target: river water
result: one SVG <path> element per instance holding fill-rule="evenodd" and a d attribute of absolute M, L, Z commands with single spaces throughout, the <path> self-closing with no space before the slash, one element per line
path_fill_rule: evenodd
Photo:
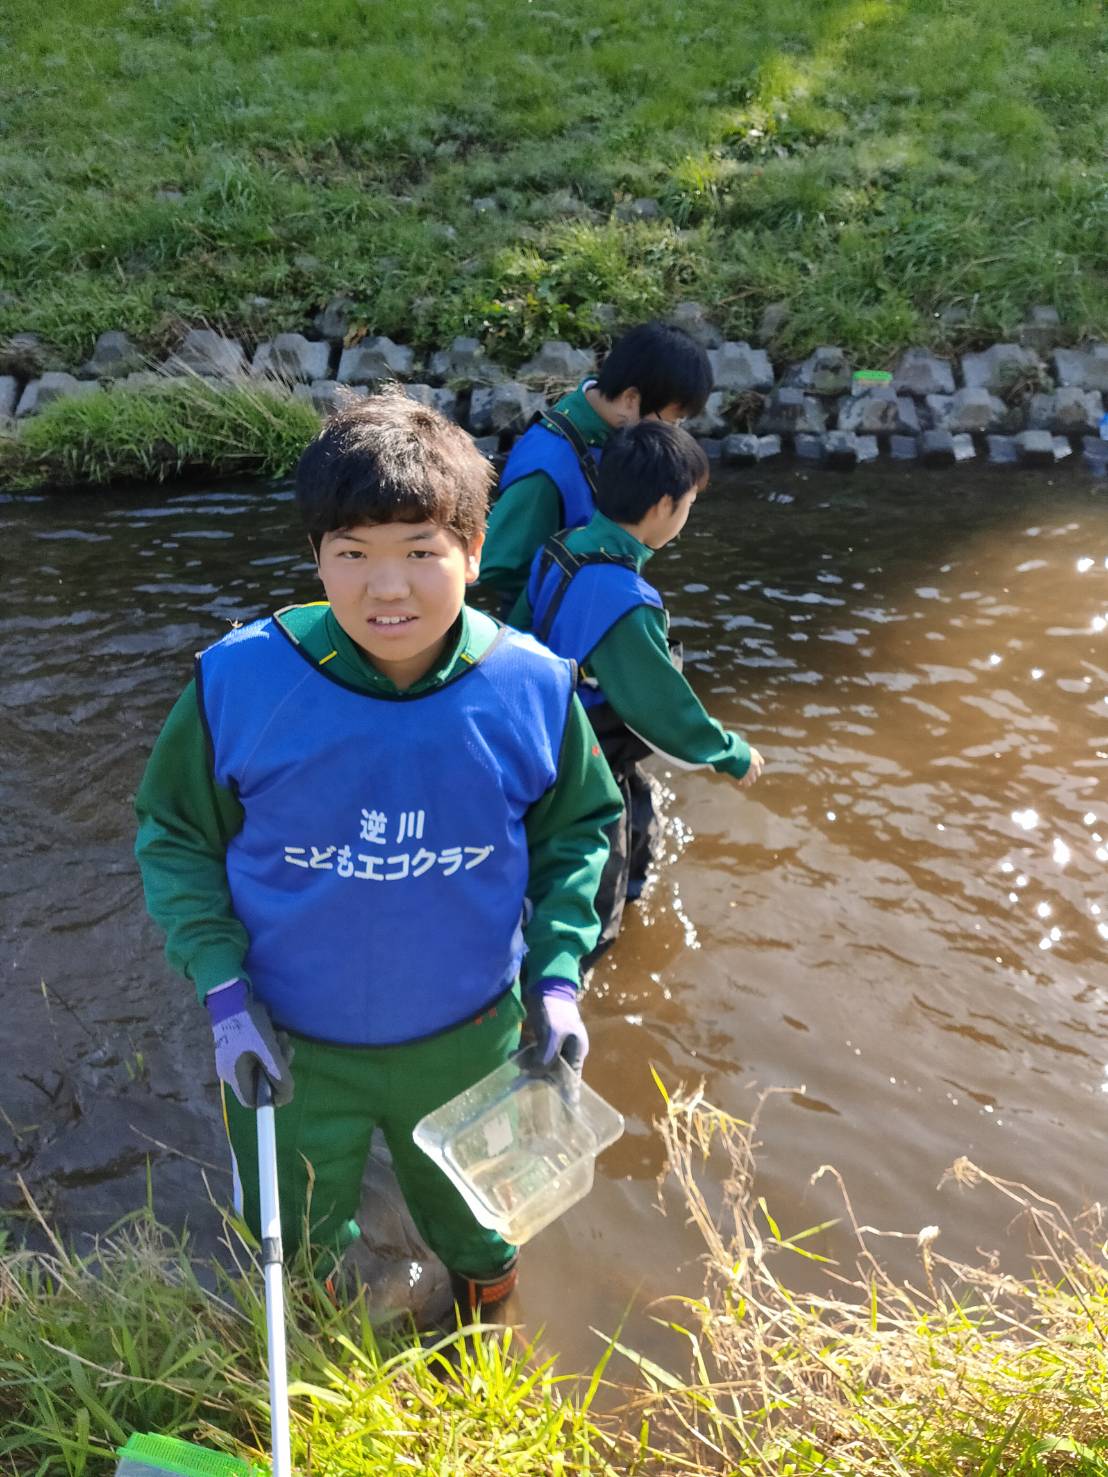
<path fill-rule="evenodd" d="M 708 1099 L 743 1116 L 763 1088 L 781 1088 L 762 1117 L 762 1189 L 776 1218 L 790 1233 L 842 1213 L 830 1176 L 808 1183 L 824 1162 L 839 1168 L 863 1222 L 910 1232 L 934 1222 L 948 1254 L 970 1255 L 975 1245 L 1017 1256 L 1005 1209 L 938 1179 L 960 1154 L 1077 1209 L 1104 1194 L 1108 985 L 1108 798 L 1101 787 L 1108 757 L 1108 488 L 1071 474 L 930 473 L 884 467 L 840 479 L 788 470 L 718 478 L 679 542 L 653 560 L 694 685 L 714 714 L 749 737 L 768 759 L 764 779 L 749 793 L 710 773 L 656 769 L 670 789 L 666 854 L 656 883 L 591 981 L 589 1081 L 627 1115 L 627 1135 L 601 1159 L 593 1195 L 526 1249 L 521 1315 L 571 1367 L 588 1367 L 601 1349 L 597 1335 L 658 1294 L 699 1290 L 698 1242 L 672 1192 L 656 1193 L 663 1151 L 650 1122 L 661 1106 L 651 1067 L 669 1087 L 702 1082 Z M 6 1069 L 0 1077 L 0 1204 L 17 1205 L 16 1170 L 63 1233 L 80 1241 L 144 1199 L 149 1155 L 156 1211 L 174 1225 L 188 1218 L 201 1251 L 212 1245 L 216 1220 L 205 1196 L 228 1194 L 205 1016 L 163 961 L 131 856 L 131 797 L 159 725 L 189 674 L 192 654 L 238 621 L 316 594 L 287 487 L 10 497 L 0 502 L 3 556 L 2 991 Z M 630 1341 L 655 1354 L 667 1345 L 644 1311 L 632 1313 Z M 847 1258 L 851 1241 L 840 1226 L 808 1244 Z M 369 1239 L 395 1240 L 368 1196 Z M 888 1256 L 908 1265 L 907 1243 L 890 1242 Z"/>

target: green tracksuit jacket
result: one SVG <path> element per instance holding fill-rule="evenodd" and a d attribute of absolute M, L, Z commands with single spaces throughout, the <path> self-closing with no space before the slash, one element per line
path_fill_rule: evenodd
<path fill-rule="evenodd" d="M 596 679 L 617 716 L 662 757 L 682 767 L 707 766 L 735 778 L 743 778 L 750 765 L 749 744 L 709 716 L 686 679 L 670 662 L 665 611 L 640 605 L 615 624 L 588 657 L 585 668 Z M 654 552 L 616 523 L 598 512 L 586 527 L 570 531 L 564 540 L 571 553 L 584 554 L 603 552 L 632 561 L 640 571 Z M 532 614 L 525 589 L 509 617 L 511 625 L 530 631 Z"/>
<path fill-rule="evenodd" d="M 417 1120 L 500 1065 L 518 1045 L 522 1010 L 515 990 L 476 1019 L 427 1039 L 381 1048 L 339 1046 L 292 1037 L 293 1100 L 275 1115 L 283 1236 L 292 1251 L 307 1233 L 313 1245 L 339 1252 L 358 1234 L 356 1215 L 364 1165 L 374 1127 L 383 1131 L 406 1202 L 423 1237 L 451 1271 L 481 1278 L 498 1275 L 515 1251 L 495 1232 L 478 1225 L 459 1193 L 411 1140 Z M 166 933 L 168 960 L 191 980 L 201 999 L 215 986 L 246 973 L 247 934 L 233 911 L 225 870 L 226 847 L 244 821 L 236 795 L 214 780 L 194 682 L 176 703 L 156 743 L 136 797 L 139 826 L 136 848 L 150 912 Z M 524 818 L 530 859 L 528 894 L 535 910 L 525 930 L 527 984 L 550 977 L 578 980 L 578 963 L 599 931 L 593 902 L 607 851 L 601 835 L 621 815 L 621 798 L 579 703 L 572 703 L 554 784 Z M 481 655 L 495 634 L 495 622 L 464 607 L 439 664 L 401 695 L 343 632 L 325 602 L 286 610 L 278 619 L 304 652 L 344 683 L 399 699 L 427 692 Z M 257 1235 L 259 1215 L 254 1115 L 224 1093 L 224 1114 L 232 1152 L 237 1205 Z"/>
<path fill-rule="evenodd" d="M 543 473 L 534 473 L 515 482 L 501 494 L 491 511 L 481 562 L 481 584 L 496 590 L 510 606 L 525 587 L 534 555 L 547 539 L 561 529 L 560 496 L 553 480 Z M 588 378 L 575 390 L 558 401 L 555 407 L 572 421 L 589 446 L 602 447 L 613 430 L 591 406 L 585 396 L 585 389 L 594 382 Z"/>
<path fill-rule="evenodd" d="M 228 842 L 241 828 L 243 811 L 234 793 L 214 781 L 194 683 L 189 684 L 173 709 L 157 741 L 135 799 L 139 825 L 136 850 L 151 915 L 166 933 L 168 962 L 192 981 L 201 1000 L 212 987 L 244 974 L 247 937 L 232 908 L 223 862 Z M 592 904 L 604 859 L 596 850 L 596 831 L 619 814 L 620 802 L 606 765 L 595 752 L 595 739 L 583 712 L 575 702 L 566 728 L 556 784 L 531 810 L 525 821 L 531 864 L 528 894 L 535 910 L 526 930 L 525 984 L 552 977 L 577 981 L 579 960 L 593 944 L 596 922 Z M 339 626 L 325 602 L 283 611 L 280 621 L 307 654 L 324 663 L 332 676 L 372 693 L 398 695 L 393 682 L 381 675 Z M 441 662 L 403 695 L 415 697 L 442 683 L 483 652 L 492 636 L 492 623 L 464 608 Z"/>

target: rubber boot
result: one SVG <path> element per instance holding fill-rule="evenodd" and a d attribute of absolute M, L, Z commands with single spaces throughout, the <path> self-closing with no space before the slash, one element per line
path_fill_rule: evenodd
<path fill-rule="evenodd" d="M 516 1287 L 518 1252 L 499 1273 L 489 1278 L 474 1278 L 460 1273 L 450 1272 L 450 1283 L 454 1301 L 464 1323 L 505 1323 L 507 1306 Z"/>

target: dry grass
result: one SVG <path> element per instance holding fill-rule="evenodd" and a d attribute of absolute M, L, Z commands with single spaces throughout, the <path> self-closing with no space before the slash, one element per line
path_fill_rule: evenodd
<path fill-rule="evenodd" d="M 962 1160 L 950 1171 L 961 1185 L 998 1199 L 1026 1223 L 1034 1254 L 1027 1277 L 939 1255 L 931 1227 L 918 1234 L 919 1275 L 894 1279 L 871 1249 L 876 1232 L 857 1223 L 844 1185 L 839 1187 L 858 1253 L 852 1272 L 826 1263 L 819 1293 L 794 1293 L 786 1281 L 792 1255 L 823 1261 L 809 1248 L 820 1227 L 785 1236 L 755 1188 L 756 1128 L 685 1092 L 669 1098 L 661 1125 L 669 1167 L 705 1244 L 704 1297 L 662 1300 L 663 1321 L 689 1341 L 690 1368 L 675 1374 L 612 1339 L 590 1377 L 559 1373 L 506 1331 L 485 1341 L 459 1340 L 454 1374 L 407 1337 L 381 1342 L 360 1302 L 336 1312 L 303 1264 L 292 1267 L 289 1296 L 294 1451 L 298 1470 L 322 1477 L 409 1470 L 511 1477 L 578 1472 L 623 1477 L 715 1473 L 746 1477 L 919 1477 L 931 1474 L 1038 1477 L 1064 1472 L 1108 1477 L 1108 1415 L 1105 1408 L 1108 1274 L 1101 1207 L 1072 1222 L 1059 1206 Z M 200 1283 L 185 1241 L 157 1226 L 148 1210 L 137 1212 L 82 1257 L 62 1246 L 38 1218 L 51 1249 L 41 1254 L 0 1242 L 0 1473 L 77 1477 L 111 1470 L 112 1452 L 134 1428 L 157 1430 L 260 1459 L 267 1444 L 264 1317 L 252 1247 L 242 1226 L 227 1224 L 237 1272 L 216 1272 L 214 1290 Z M 638 1368 L 634 1387 L 612 1386 L 610 1358 L 617 1350 Z M 607 1414 L 593 1410 L 602 1385 Z"/>
<path fill-rule="evenodd" d="M 1058 1205 L 1017 1184 L 994 1178 L 963 1158 L 947 1172 L 961 1184 L 998 1197 L 1026 1222 L 1033 1248 L 1030 1274 L 1019 1279 L 990 1264 L 970 1265 L 948 1259 L 935 1250 L 936 1227 L 916 1233 L 920 1262 L 918 1278 L 896 1281 L 871 1249 L 874 1230 L 859 1224 L 840 1180 L 844 1211 L 858 1250 L 852 1273 L 827 1265 L 825 1292 L 795 1295 L 781 1275 L 789 1255 L 814 1256 L 802 1243 L 822 1227 L 785 1237 L 754 1189 L 756 1120 L 747 1124 L 707 1104 L 697 1093 L 671 1097 L 662 1126 L 670 1168 L 705 1244 L 706 1284 L 703 1300 L 684 1303 L 681 1324 L 692 1349 L 691 1375 L 678 1381 L 656 1366 L 641 1366 L 653 1393 L 638 1404 L 653 1429 L 652 1444 L 667 1432 L 671 1469 L 736 1473 L 918 1474 L 923 1473 L 1108 1473 L 1108 1414 L 1105 1410 L 1108 1296 L 1104 1214 L 1099 1204 L 1074 1223 Z M 709 1210 L 705 1187 L 723 1175 L 726 1222 Z"/>

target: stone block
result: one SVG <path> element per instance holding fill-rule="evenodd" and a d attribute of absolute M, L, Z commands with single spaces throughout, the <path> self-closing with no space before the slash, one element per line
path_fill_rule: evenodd
<path fill-rule="evenodd" d="M 911 436 L 894 435 L 890 438 L 889 447 L 890 455 L 894 460 L 903 461 L 917 460 L 919 453 L 919 442 L 917 437 Z"/>
<path fill-rule="evenodd" d="M 430 361 L 430 373 L 435 378 L 445 380 L 458 380 L 466 383 L 483 384 L 493 384 L 505 379 L 503 371 L 488 358 L 483 347 L 477 338 L 456 337 L 449 349 L 436 352 Z"/>
<path fill-rule="evenodd" d="M 784 377 L 783 385 L 788 388 L 797 388 L 815 395 L 835 396 L 848 392 L 851 386 L 852 374 L 845 352 L 837 346 L 823 346 L 818 348 L 804 361 L 789 368 Z"/>
<path fill-rule="evenodd" d="M 305 401 L 313 405 L 319 414 L 325 418 L 330 416 L 345 399 L 362 399 L 368 397 L 369 391 L 367 386 L 342 385 L 332 379 L 321 378 L 309 384 L 297 384 L 292 391 L 293 399 Z"/>
<path fill-rule="evenodd" d="M 920 452 L 924 463 L 930 466 L 951 465 L 956 461 L 953 437 L 950 432 L 943 430 L 931 430 L 923 433 L 920 444 Z"/>
<path fill-rule="evenodd" d="M 38 334 L 31 332 L 18 332 L 5 338 L 0 338 L 0 373 L 13 375 L 23 381 L 36 378 L 50 369 L 60 369 L 61 361 L 56 351 L 42 341 Z"/>
<path fill-rule="evenodd" d="M 342 351 L 337 378 L 340 383 L 372 385 L 390 380 L 402 380 L 411 375 L 415 367 L 415 354 L 410 347 L 397 344 L 388 337 L 376 336 Z"/>
<path fill-rule="evenodd" d="M 684 421 L 684 429 L 694 436 L 701 437 L 717 437 L 725 435 L 728 429 L 728 425 L 724 412 L 724 396 L 719 390 L 711 392 L 701 413 Z"/>
<path fill-rule="evenodd" d="M 952 396 L 929 395 L 926 399 L 926 405 L 932 416 L 935 429 L 953 434 L 963 433 L 982 434 L 1007 430 L 1011 414 L 1005 403 L 984 388 L 975 386 L 961 389 Z"/>
<path fill-rule="evenodd" d="M 434 387 L 424 384 L 407 384 L 404 388 L 408 397 L 436 411 L 448 419 L 458 422 L 458 397 L 456 392 L 446 387 Z"/>
<path fill-rule="evenodd" d="M 845 397 L 839 402 L 837 425 L 841 431 L 873 435 L 918 434 L 920 430 L 919 417 L 913 400 L 908 396 L 897 396 L 892 386 L 879 386 L 863 391 L 859 394 Z"/>
<path fill-rule="evenodd" d="M 322 338 L 331 343 L 342 343 L 346 336 L 355 307 L 353 300 L 345 295 L 338 295 L 330 300 L 312 320 L 312 325 Z"/>
<path fill-rule="evenodd" d="M 1055 460 L 1054 447 L 1054 438 L 1048 430 L 1026 430 L 1016 435 L 1015 440 L 1020 464 L 1034 466 L 1053 465 Z"/>
<path fill-rule="evenodd" d="M 167 373 L 174 374 L 192 372 L 200 375 L 226 379 L 238 377 L 246 372 L 246 357 L 240 342 L 210 329 L 193 329 L 187 333 L 181 345 L 168 362 Z"/>
<path fill-rule="evenodd" d="M 252 376 L 266 376 L 290 382 L 310 382 L 327 379 L 330 366 L 330 345 L 326 342 L 314 342 L 297 333 L 279 334 L 272 342 L 264 342 L 258 346 L 251 369 Z"/>
<path fill-rule="evenodd" d="M 790 306 L 782 300 L 767 305 L 761 314 L 757 337 L 760 344 L 771 344 L 778 338 L 791 316 Z"/>
<path fill-rule="evenodd" d="M 1037 394 L 1032 397 L 1029 408 L 1028 427 L 1035 430 L 1045 429 L 1061 435 L 1078 435 L 1097 432 L 1104 409 L 1104 402 L 1100 393 L 1071 385 L 1062 387 L 1051 394 Z"/>
<path fill-rule="evenodd" d="M 499 437 L 494 435 L 478 436 L 473 438 L 476 449 L 483 455 L 490 460 L 499 454 Z"/>
<path fill-rule="evenodd" d="M 707 351 L 713 374 L 713 385 L 715 390 L 739 393 L 750 391 L 767 392 L 773 388 L 774 380 L 773 368 L 767 353 L 761 349 L 753 349 L 746 341 L 727 341 L 718 347 Z"/>
<path fill-rule="evenodd" d="M 1025 347 L 1044 357 L 1056 346 L 1061 335 L 1060 315 L 1055 307 L 1046 305 L 1036 305 L 1030 309 L 1024 322 L 1019 331 L 1020 344 Z"/>
<path fill-rule="evenodd" d="M 83 397 L 100 393 L 100 385 L 94 381 L 81 381 L 71 374 L 58 371 L 48 371 L 39 378 L 28 383 L 24 389 L 16 410 L 16 418 L 23 418 L 37 413 L 53 402 L 66 398 Z"/>
<path fill-rule="evenodd" d="M 824 452 L 824 436 L 820 434 L 800 433 L 794 438 L 794 451 L 799 460 L 818 463 L 822 463 Z"/>
<path fill-rule="evenodd" d="M 722 342 L 722 334 L 708 319 L 703 305 L 694 301 L 688 301 L 678 304 L 669 317 L 670 323 L 686 332 L 698 344 L 707 350 L 718 348 Z"/>
<path fill-rule="evenodd" d="M 781 455 L 782 451 L 781 436 L 774 434 L 758 436 L 758 462 L 768 460 Z"/>
<path fill-rule="evenodd" d="M 170 385 L 190 381 L 192 376 L 174 377 L 159 370 L 141 370 L 130 373 L 113 384 L 113 392 L 125 391 L 129 393 L 141 392 L 146 393 L 159 391 Z"/>
<path fill-rule="evenodd" d="M 823 438 L 823 460 L 828 466 L 843 470 L 852 468 L 857 464 L 858 458 L 857 438 L 851 431 L 835 430 L 825 434 Z"/>
<path fill-rule="evenodd" d="M 924 398 L 930 395 L 952 395 L 956 389 L 951 361 L 937 357 L 924 348 L 910 348 L 902 354 L 894 372 L 893 384 L 896 392 Z"/>
<path fill-rule="evenodd" d="M 879 456 L 879 443 L 877 437 L 870 435 L 855 435 L 855 442 L 858 464 L 868 463 L 877 460 Z"/>
<path fill-rule="evenodd" d="M 534 414 L 546 407 L 543 397 L 519 382 L 511 381 L 493 386 L 481 386 L 474 389 L 471 398 L 468 419 L 468 429 L 477 436 L 509 432 L 518 433 L 525 429 Z"/>
<path fill-rule="evenodd" d="M 987 437 L 988 457 L 990 464 L 997 465 L 1010 465 L 1019 461 L 1019 452 L 1015 437 L 1003 435 L 993 434 Z"/>
<path fill-rule="evenodd" d="M 1108 392 L 1108 346 L 1099 345 L 1090 350 L 1058 349 L 1054 351 L 1053 360 L 1055 375 L 1060 387 L 1074 386 L 1085 391 Z"/>
<path fill-rule="evenodd" d="M 1045 375 L 1045 366 L 1037 353 L 1018 344 L 1011 343 L 994 345 L 984 352 L 962 356 L 961 365 L 964 386 L 973 389 L 983 389 L 995 395 L 1004 392 L 1019 381 L 1040 382 Z"/>
<path fill-rule="evenodd" d="M 6 420 L 14 414 L 18 396 L 18 382 L 14 376 L 6 375 L 0 377 L 0 420 Z"/>
<path fill-rule="evenodd" d="M 568 384 L 574 384 L 596 371 L 595 357 L 591 350 L 574 348 L 565 341 L 545 341 L 537 354 L 520 368 L 519 377 L 523 380 L 537 379 L 552 380 Z"/>
<path fill-rule="evenodd" d="M 807 434 L 820 435 L 827 429 L 827 415 L 819 399 L 794 388 L 782 388 L 772 391 L 766 401 L 756 429 L 761 434 Z"/>
<path fill-rule="evenodd" d="M 974 459 L 976 455 L 976 447 L 972 436 L 966 433 L 952 435 L 952 448 L 955 461 L 959 463 Z"/>
<path fill-rule="evenodd" d="M 1072 444 L 1067 437 L 1059 435 L 1054 435 L 1053 441 L 1055 461 L 1060 461 L 1066 459 L 1072 454 L 1073 450 Z"/>
<path fill-rule="evenodd" d="M 759 438 L 752 434 L 731 434 L 722 441 L 722 459 L 726 465 L 750 465 L 759 461 Z"/>
<path fill-rule="evenodd" d="M 710 462 L 721 461 L 723 440 L 718 437 L 698 437 L 697 442 Z"/>
<path fill-rule="evenodd" d="M 107 331 L 98 337 L 92 356 L 79 371 L 79 376 L 84 379 L 122 378 L 133 372 L 141 372 L 146 358 L 124 331 Z"/>

